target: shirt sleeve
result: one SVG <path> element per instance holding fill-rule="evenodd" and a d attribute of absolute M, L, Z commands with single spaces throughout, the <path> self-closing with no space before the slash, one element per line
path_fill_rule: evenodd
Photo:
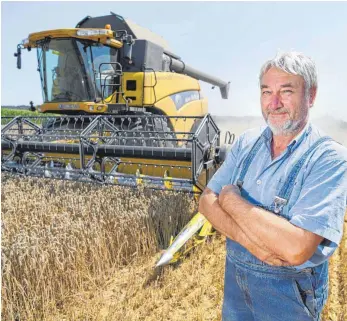
<path fill-rule="evenodd" d="M 207 186 L 210 189 L 218 195 L 224 186 L 230 184 L 232 176 L 236 166 L 237 161 L 237 157 L 241 142 L 241 138 L 240 136 L 232 146 L 230 151 L 228 153 L 225 160 L 213 176 L 209 182 Z"/>
<path fill-rule="evenodd" d="M 326 152 L 315 162 L 305 180 L 300 194 L 298 200 L 290 210 L 290 222 L 299 227 L 312 232 L 325 238 L 324 245 L 332 248 L 336 248 L 341 240 L 343 232 L 343 225 L 347 202 L 347 157 L 336 157 L 336 153 Z"/>

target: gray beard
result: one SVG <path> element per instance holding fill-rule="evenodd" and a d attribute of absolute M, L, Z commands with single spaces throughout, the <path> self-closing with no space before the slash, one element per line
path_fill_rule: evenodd
<path fill-rule="evenodd" d="M 268 125 L 272 132 L 275 136 L 279 135 L 283 136 L 287 136 L 295 134 L 298 130 L 299 129 L 302 122 L 302 120 L 292 121 L 294 120 L 288 120 L 283 123 L 284 124 L 277 126 L 279 125 L 270 124 L 272 123 L 267 120 L 266 121 L 267 125 Z"/>

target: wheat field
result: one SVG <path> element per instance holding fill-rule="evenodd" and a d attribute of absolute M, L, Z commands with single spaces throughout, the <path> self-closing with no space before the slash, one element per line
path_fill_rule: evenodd
<path fill-rule="evenodd" d="M 207 320 L 220 320 L 223 290 L 224 262 L 225 255 L 224 238 L 217 235 L 195 250 L 179 264 L 154 270 L 153 266 L 160 254 L 160 250 L 167 247 L 171 235 L 176 235 L 197 209 L 197 200 L 188 194 L 105 186 L 29 178 L 19 178 L 2 174 L 2 320 L 16 321 L 27 320 Z M 323 317 L 325 321 L 347 321 L 347 240 L 346 232 L 340 246 L 330 261 L 330 293 Z"/>

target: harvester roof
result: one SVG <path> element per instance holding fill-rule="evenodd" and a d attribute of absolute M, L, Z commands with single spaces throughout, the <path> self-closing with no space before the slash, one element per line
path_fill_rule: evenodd
<path fill-rule="evenodd" d="M 150 41 L 160 46 L 166 51 L 171 51 L 168 42 L 162 37 L 148 29 L 139 25 L 132 21 L 121 16 L 111 12 L 112 14 L 98 17 L 87 16 L 76 25 L 76 28 L 99 28 L 107 24 L 111 24 L 112 30 L 124 30 L 135 39 L 141 39 Z"/>

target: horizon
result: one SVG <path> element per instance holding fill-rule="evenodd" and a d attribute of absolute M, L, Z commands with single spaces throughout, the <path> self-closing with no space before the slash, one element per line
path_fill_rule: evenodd
<path fill-rule="evenodd" d="M 221 115 L 210 113 L 212 117 L 221 118 L 226 118 L 224 117 L 231 118 L 247 118 L 262 119 L 263 121 L 263 116 L 259 115 L 241 115 L 237 116 L 231 115 Z M 310 119 L 313 120 L 329 119 L 329 118 L 334 120 L 334 121 L 346 123 L 347 125 L 347 120 L 339 119 L 330 114 L 326 114 L 324 115 L 315 115 L 311 116 L 310 114 Z M 4 109 L 13 107 L 13 109 L 20 107 L 25 107 L 30 108 L 30 105 L 21 104 L 19 105 L 1 105 L 1 108 L 5 108 Z M 45 116 L 44 112 L 41 116 Z"/>

